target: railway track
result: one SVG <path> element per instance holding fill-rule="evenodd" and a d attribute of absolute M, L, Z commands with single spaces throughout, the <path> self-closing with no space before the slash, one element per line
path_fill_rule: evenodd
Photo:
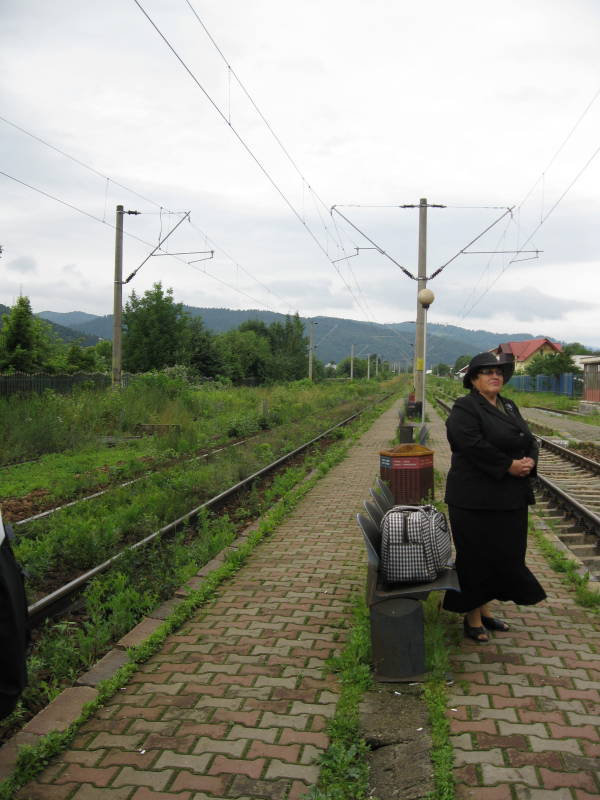
<path fill-rule="evenodd" d="M 600 580 L 600 463 L 573 450 L 558 444 L 539 434 L 540 453 L 534 485 L 536 496 L 536 508 L 575 557 L 580 560 L 593 579 Z M 449 404 L 440 398 L 435 400 L 446 414 L 451 410 Z"/>
<path fill-rule="evenodd" d="M 81 592 L 92 579 L 111 568 L 115 563 L 127 553 L 141 548 L 162 537 L 180 530 L 188 523 L 192 523 L 203 510 L 217 510 L 231 500 L 278 470 L 283 469 L 308 450 L 329 437 L 337 430 L 347 425 L 359 417 L 367 409 L 365 408 L 349 416 L 242 480 L 203 502 L 171 522 L 134 543 L 129 545 L 96 566 L 84 572 L 30 605 L 29 610 L 32 627 L 40 626 L 46 619 L 55 618 L 77 608 L 77 599 Z M 96 494 L 77 500 L 15 524 L 23 524 L 48 515 L 63 508 L 91 499 L 103 493 Z M 129 481 L 122 485 L 128 485 L 137 481 Z M 237 442 L 232 446 L 238 446 L 244 442 Z M 387 396 L 378 401 L 383 402 Z"/>

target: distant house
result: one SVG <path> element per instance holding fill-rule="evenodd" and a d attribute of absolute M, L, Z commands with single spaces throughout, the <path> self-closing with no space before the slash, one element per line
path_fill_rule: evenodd
<path fill-rule="evenodd" d="M 600 358 L 597 356 L 590 357 L 585 357 L 582 364 L 584 372 L 584 379 L 583 400 L 586 401 L 600 403 Z"/>
<path fill-rule="evenodd" d="M 513 354 L 515 358 L 515 372 L 524 372 L 531 360 L 538 355 L 546 355 L 551 353 L 562 352 L 562 346 L 558 343 L 554 342 L 549 339 L 544 337 L 534 339 L 502 343 L 498 347 L 491 351 L 497 354 Z"/>

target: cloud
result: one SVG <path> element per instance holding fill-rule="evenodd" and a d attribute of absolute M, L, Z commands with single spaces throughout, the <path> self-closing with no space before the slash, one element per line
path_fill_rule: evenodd
<path fill-rule="evenodd" d="M 67 264 L 62 267 L 61 271 L 64 276 L 70 281 L 74 279 L 78 281 L 81 287 L 87 287 L 90 285 L 89 281 L 85 276 L 79 267 L 74 264 Z"/>
<path fill-rule="evenodd" d="M 574 311 L 587 311 L 595 308 L 595 304 L 570 298 L 559 298 L 542 292 L 529 285 L 518 291 L 495 291 L 483 296 L 474 307 L 476 296 L 465 299 L 465 292 L 446 292 L 440 296 L 439 312 L 453 314 L 468 313 L 471 317 L 471 309 L 476 309 L 474 316 L 494 316 L 503 315 L 522 322 L 531 322 L 535 320 L 561 320 Z"/>
<path fill-rule="evenodd" d="M 20 256 L 6 263 L 7 269 L 23 274 L 28 273 L 37 273 L 37 264 L 34 258 L 27 256 Z"/>

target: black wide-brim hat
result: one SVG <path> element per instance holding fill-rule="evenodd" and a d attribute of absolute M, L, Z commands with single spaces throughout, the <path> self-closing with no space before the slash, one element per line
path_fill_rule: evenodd
<path fill-rule="evenodd" d="M 505 385 L 513 375 L 515 367 L 513 354 L 504 353 L 500 354 L 485 352 L 477 355 L 472 358 L 468 366 L 468 369 L 463 379 L 463 384 L 464 388 L 470 389 L 472 385 L 471 380 L 482 367 L 497 367 L 501 368 Z"/>

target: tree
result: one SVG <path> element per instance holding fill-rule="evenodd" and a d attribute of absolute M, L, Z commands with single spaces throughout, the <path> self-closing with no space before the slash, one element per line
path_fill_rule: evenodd
<path fill-rule="evenodd" d="M 536 355 L 526 367 L 525 372 L 531 376 L 544 375 L 558 376 L 565 373 L 576 373 L 580 371 L 568 353 L 560 352 L 541 354 Z"/>
<path fill-rule="evenodd" d="M 186 348 L 187 352 L 184 363 L 189 365 L 200 375 L 204 377 L 216 377 L 222 370 L 222 360 L 216 344 L 215 336 L 205 328 L 203 321 L 200 317 L 194 317 L 189 320 L 187 331 L 187 341 Z"/>
<path fill-rule="evenodd" d="M 456 360 L 454 365 L 453 370 L 456 374 L 460 370 L 470 362 L 472 357 L 471 355 L 460 355 Z"/>
<path fill-rule="evenodd" d="M 579 342 L 567 343 L 563 348 L 563 352 L 572 355 L 595 355 L 598 353 L 592 349 L 587 347 Z"/>
<path fill-rule="evenodd" d="M 97 369 L 102 372 L 110 372 L 112 367 L 112 342 L 107 339 L 103 339 L 94 345 Z"/>
<path fill-rule="evenodd" d="M 355 357 L 353 365 L 353 378 L 364 378 L 367 374 L 367 360 L 358 358 Z M 338 377 L 349 377 L 351 370 L 351 359 L 348 357 L 339 362 L 336 373 Z"/>
<path fill-rule="evenodd" d="M 450 374 L 451 369 L 446 363 L 440 363 L 432 367 L 432 374 L 439 376 L 446 376 Z"/>
<path fill-rule="evenodd" d="M 83 348 L 77 342 L 70 345 L 67 351 L 66 363 L 67 369 L 71 372 L 94 372 L 96 368 L 95 347 L 89 347 Z"/>
<path fill-rule="evenodd" d="M 308 339 L 304 333 L 304 325 L 296 313 L 293 317 L 287 316 L 285 323 L 274 322 L 268 327 L 268 331 L 271 344 L 272 359 L 272 379 L 281 380 L 291 381 L 301 379 L 308 376 Z"/>
<path fill-rule="evenodd" d="M 158 282 L 140 298 L 133 290 L 127 302 L 123 314 L 124 331 L 123 338 L 123 368 L 133 372 L 143 372 L 185 362 L 187 354 L 189 317 L 183 310 L 182 304 L 173 302 L 173 289 L 163 292 L 162 284 Z"/>
<path fill-rule="evenodd" d="M 271 362 L 272 358 L 268 340 L 252 330 L 232 330 L 222 334 L 217 338 L 216 347 L 220 357 L 222 374 L 235 382 L 250 381 L 254 383 L 262 383 L 268 378 L 271 371 Z"/>
<path fill-rule="evenodd" d="M 60 360 L 61 345 L 58 340 L 51 332 L 51 326 L 45 321 L 34 316 L 27 296 L 20 296 L 8 314 L 3 317 L 0 333 L 0 369 L 21 372 L 54 371 Z"/>

